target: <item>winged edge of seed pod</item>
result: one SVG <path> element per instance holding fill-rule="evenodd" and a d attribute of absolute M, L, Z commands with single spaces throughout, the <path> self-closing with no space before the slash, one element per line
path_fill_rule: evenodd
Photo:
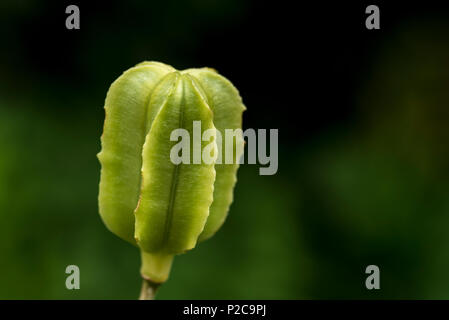
<path fill-rule="evenodd" d="M 203 241 L 214 235 L 224 222 L 233 199 L 233 190 L 237 180 L 236 175 L 244 143 L 241 131 L 233 137 L 232 144 L 221 143 L 216 137 L 217 130 L 225 139 L 225 129 L 242 129 L 242 114 L 245 109 L 238 91 L 231 82 L 211 68 L 188 69 L 180 72 L 168 65 L 153 61 L 141 63 L 127 70 L 110 86 L 105 102 L 105 120 L 101 142 L 102 148 L 97 156 L 101 164 L 101 175 L 99 189 L 99 211 L 104 224 L 114 234 L 140 248 L 142 260 L 141 274 L 145 279 L 160 283 L 167 281 L 174 255 L 182 253 L 195 247 L 198 241 Z M 201 136 L 205 130 L 211 129 L 215 133 L 209 141 L 201 141 L 201 150 L 212 143 L 211 154 L 224 158 L 220 163 L 182 164 L 176 165 L 170 161 L 170 150 L 178 142 L 169 140 L 172 130 L 183 128 L 193 137 L 193 121 L 201 121 Z M 226 149 L 233 152 L 233 164 L 225 164 L 224 156 Z M 190 143 L 190 156 L 194 155 L 194 144 Z"/>

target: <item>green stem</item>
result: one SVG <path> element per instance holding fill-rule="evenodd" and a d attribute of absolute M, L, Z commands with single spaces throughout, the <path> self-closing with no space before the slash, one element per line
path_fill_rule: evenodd
<path fill-rule="evenodd" d="M 146 279 L 143 279 L 143 281 L 140 295 L 139 300 L 154 300 L 156 293 L 157 290 L 161 284 L 160 283 L 156 283 Z"/>

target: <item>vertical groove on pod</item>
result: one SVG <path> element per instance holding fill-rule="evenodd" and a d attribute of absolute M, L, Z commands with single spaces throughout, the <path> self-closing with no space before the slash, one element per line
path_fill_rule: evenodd
<path fill-rule="evenodd" d="M 174 206 L 175 198 L 178 182 L 178 177 L 181 164 L 176 164 L 173 175 L 171 180 L 170 197 L 169 205 L 167 211 L 166 219 L 165 223 L 162 243 L 166 243 L 169 237 L 170 228 L 173 217 Z M 182 77 L 179 77 L 182 85 L 182 92 L 180 109 L 179 124 L 178 128 L 184 128 L 184 120 L 185 98 L 185 94 L 184 81 L 182 81 Z"/>

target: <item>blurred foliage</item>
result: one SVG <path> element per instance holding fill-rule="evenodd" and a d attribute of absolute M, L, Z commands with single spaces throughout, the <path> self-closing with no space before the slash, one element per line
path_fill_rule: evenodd
<path fill-rule="evenodd" d="M 354 121 L 337 123 L 312 134 L 298 144 L 280 134 L 279 173 L 274 176 L 259 176 L 257 165 L 243 165 L 239 171 L 234 203 L 225 225 L 214 237 L 187 254 L 176 257 L 170 279 L 160 290 L 159 299 L 215 299 L 418 298 L 449 299 L 449 234 L 446 230 L 449 225 L 449 110 L 448 23 L 410 20 L 404 22 L 385 38 L 366 63 L 363 78 L 355 98 Z M 75 85 L 59 75 L 64 73 L 64 55 L 59 59 L 28 51 L 19 37 L 3 28 L 2 35 L 11 45 L 11 51 L 1 53 L 0 106 L 0 299 L 136 299 L 140 288 L 138 251 L 106 230 L 97 212 L 97 197 L 100 166 L 95 156 L 100 149 L 104 98 L 110 82 L 128 67 L 150 57 L 182 68 L 214 63 L 214 59 L 204 62 L 194 47 L 207 48 L 197 34 L 204 23 L 217 32 L 238 26 L 249 13 L 245 3 L 196 1 L 179 4 L 170 1 L 152 11 L 141 10 L 136 20 L 150 16 L 147 30 L 139 29 L 129 17 L 136 12 L 123 10 L 124 22 L 119 25 L 103 25 L 104 16 L 98 16 L 96 25 L 86 18 L 79 38 L 71 38 L 79 45 L 60 50 L 74 50 L 75 61 L 68 73 L 76 69 Z M 38 17 L 38 5 L 18 3 L 1 11 L 2 21 Z M 381 268 L 381 291 L 365 290 L 365 266 L 375 264 Z M 65 267 L 72 263 L 81 268 L 81 290 L 70 291 L 65 288 Z M 254 127 L 269 120 L 253 117 L 260 106 L 247 104 L 246 116 Z M 259 91 L 242 91 L 244 101 L 254 101 Z M 172 43 L 165 41 L 166 36 L 182 40 Z M 224 73 L 232 75 L 234 71 L 224 66 Z M 41 60 L 32 62 L 34 53 Z M 230 49 L 225 55 L 235 57 Z"/>

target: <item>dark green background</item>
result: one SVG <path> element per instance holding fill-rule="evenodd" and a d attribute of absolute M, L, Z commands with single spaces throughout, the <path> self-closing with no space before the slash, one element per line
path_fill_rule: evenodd
<path fill-rule="evenodd" d="M 103 225 L 98 214 L 97 199 L 100 167 L 95 155 L 99 150 L 104 113 L 103 104 L 109 84 L 126 69 L 144 60 L 159 60 L 180 69 L 205 66 L 214 67 L 238 86 L 245 103 L 244 128 L 279 128 L 279 172 L 273 176 L 259 176 L 257 165 L 243 165 L 239 171 L 235 197 L 228 220 L 216 236 L 186 254 L 176 257 L 170 279 L 159 291 L 159 299 L 301 299 L 392 298 L 449 299 L 449 53 L 447 9 L 430 3 L 418 5 L 381 3 L 381 30 L 369 31 L 364 28 L 366 3 L 290 6 L 285 3 L 238 1 L 111 1 L 104 5 L 85 2 L 1 1 L 0 12 L 0 299 L 136 299 L 140 289 L 138 250 L 114 236 Z M 65 30 L 65 6 L 78 3 L 81 11 L 81 30 Z M 381 290 L 371 292 L 365 288 L 365 268 L 372 263 L 381 269 Z M 81 290 L 70 291 L 65 288 L 65 268 L 72 263 L 81 268 Z"/>

